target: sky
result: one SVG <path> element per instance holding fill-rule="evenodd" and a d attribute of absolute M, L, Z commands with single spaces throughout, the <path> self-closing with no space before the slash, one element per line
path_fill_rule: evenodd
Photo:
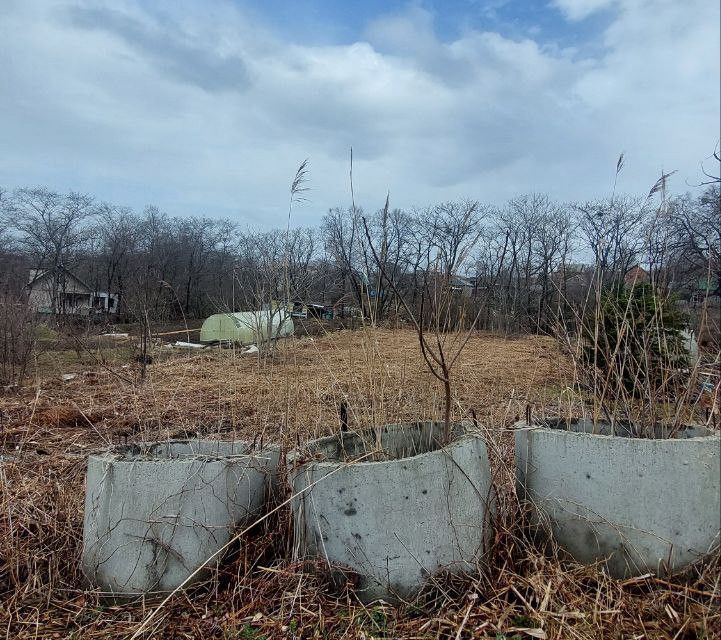
<path fill-rule="evenodd" d="M 291 213 L 294 226 L 317 224 L 329 207 L 350 205 L 350 150 L 352 146 L 355 202 L 370 211 L 382 207 L 387 192 L 392 206 L 407 208 L 464 197 L 499 205 L 521 193 L 544 192 L 559 200 L 586 200 L 610 194 L 619 153 L 626 155 L 617 190 L 645 196 L 662 171 L 676 170 L 669 187 L 676 193 L 692 190 L 703 178 L 701 162 L 712 154 L 720 136 L 719 0 L 447 0 L 427 1 L 233 0 L 0 0 L 0 187 L 43 186 L 63 192 L 77 191 L 139 210 L 152 203 L 169 214 L 226 217 L 255 228 L 286 226 L 290 183 L 299 164 L 309 158 L 308 191 Z"/>

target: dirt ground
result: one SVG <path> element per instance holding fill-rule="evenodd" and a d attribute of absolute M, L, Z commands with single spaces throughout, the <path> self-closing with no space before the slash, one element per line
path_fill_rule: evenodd
<path fill-rule="evenodd" d="M 339 429 L 338 404 L 347 401 L 352 428 L 442 416 L 442 389 L 423 364 L 414 332 L 404 330 L 360 329 L 284 340 L 272 355 L 260 358 L 231 349 L 179 351 L 155 344 L 145 378 L 141 381 L 134 337 L 125 342 L 98 341 L 81 353 L 45 353 L 25 386 L 0 395 L 0 453 L 11 456 L 0 476 L 0 633 L 9 638 L 91 638 L 130 637 L 153 607 L 108 605 L 88 589 L 78 567 L 82 536 L 85 455 L 111 444 L 201 435 L 277 442 L 287 447 Z M 595 567 L 581 567 L 551 555 L 510 530 L 519 514 L 510 509 L 496 530 L 497 551 L 486 574 L 449 587 L 441 594 L 428 592 L 409 608 L 362 607 L 349 594 L 331 595 L 321 574 L 287 561 L 290 528 L 287 515 L 279 515 L 250 534 L 213 584 L 176 597 L 156 616 L 146 637 L 171 638 L 446 638 L 721 638 L 718 564 L 693 570 L 682 582 L 613 581 Z M 578 404 L 572 364 L 551 338 L 478 335 L 470 339 L 453 370 L 453 418 L 468 418 L 472 409 L 500 464 L 508 463 L 511 449 L 508 428 L 530 406 L 535 415 L 574 411 Z M 511 496 L 511 476 L 504 479 Z"/>

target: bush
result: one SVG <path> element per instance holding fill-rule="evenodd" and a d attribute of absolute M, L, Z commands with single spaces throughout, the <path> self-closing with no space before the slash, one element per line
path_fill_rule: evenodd
<path fill-rule="evenodd" d="M 19 384 L 24 376 L 32 355 L 35 341 L 35 328 L 34 315 L 25 300 L 16 298 L 9 295 L 0 296 L 0 384 L 4 385 Z"/>

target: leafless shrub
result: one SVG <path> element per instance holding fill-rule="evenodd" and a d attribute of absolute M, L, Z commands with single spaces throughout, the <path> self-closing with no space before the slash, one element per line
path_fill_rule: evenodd
<path fill-rule="evenodd" d="M 32 312 L 23 298 L 5 294 L 0 299 L 0 385 L 18 385 L 24 377 L 31 361 L 35 342 L 35 322 Z"/>

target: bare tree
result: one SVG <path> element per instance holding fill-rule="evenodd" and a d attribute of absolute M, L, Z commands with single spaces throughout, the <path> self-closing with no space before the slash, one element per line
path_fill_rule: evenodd
<path fill-rule="evenodd" d="M 721 166 L 721 153 L 719 149 L 719 142 L 718 140 L 712 154 L 706 158 L 701 163 L 701 170 L 705 177 L 697 186 L 717 185 L 721 183 Z M 715 165 L 714 169 L 706 169 L 705 162 L 711 159 L 711 163 Z"/>
<path fill-rule="evenodd" d="M 452 382 L 451 375 L 457 361 L 476 327 L 482 312 L 480 308 L 465 334 L 459 334 L 451 330 L 449 323 L 450 314 L 449 310 L 454 298 L 449 282 L 453 264 L 458 265 L 463 261 L 463 253 L 473 245 L 466 245 L 463 239 L 467 237 L 466 233 L 453 233 L 454 240 L 447 243 L 423 268 L 424 278 L 424 285 L 421 296 L 420 312 L 417 317 L 394 280 L 389 277 L 383 260 L 373 244 L 367 219 L 363 219 L 364 230 L 369 249 L 384 280 L 394 292 L 416 331 L 422 356 L 431 374 L 442 383 L 444 391 L 444 416 L 443 445 L 447 444 L 451 437 Z M 425 327 L 424 314 L 426 303 L 430 306 L 430 336 Z M 387 215 L 389 207 L 389 199 L 387 196 L 384 210 Z M 466 214 L 472 213 L 468 208 Z M 452 236 L 448 232 L 447 239 Z"/>
<path fill-rule="evenodd" d="M 721 296 L 721 189 L 718 184 L 710 184 L 697 199 L 672 206 L 669 216 L 674 236 L 673 241 L 681 262 L 691 274 L 698 278 L 706 277 L 708 284 L 708 295 Z"/>
<path fill-rule="evenodd" d="M 64 285 L 65 280 L 59 268 L 73 263 L 82 244 L 87 240 L 89 228 L 86 224 L 95 212 L 92 196 L 72 192 L 62 195 L 44 188 L 16 189 L 8 206 L 8 226 L 15 233 L 20 249 L 29 257 L 34 268 L 51 271 L 53 275 L 51 279 L 51 308 L 55 313 L 63 311 L 59 295 Z"/>
<path fill-rule="evenodd" d="M 325 249 L 338 270 L 343 290 L 347 290 L 357 305 L 362 309 L 367 309 L 369 279 L 366 270 L 367 264 L 362 236 L 362 209 L 358 208 L 347 210 L 339 208 L 330 209 L 323 218 L 321 228 Z"/>
<path fill-rule="evenodd" d="M 108 292 L 117 293 L 120 305 L 124 305 L 125 293 L 131 273 L 131 266 L 138 253 L 140 221 L 129 209 L 104 203 L 98 209 L 97 237 L 100 244 L 96 259 L 99 264 L 100 272 L 100 288 Z"/>
<path fill-rule="evenodd" d="M 575 205 L 578 216 L 582 244 L 592 252 L 599 281 L 602 285 L 607 283 L 620 281 L 628 270 L 638 258 L 643 245 L 643 228 L 651 211 L 648 199 L 632 198 L 613 195 L 613 197 Z"/>
<path fill-rule="evenodd" d="M 436 205 L 427 211 L 428 215 L 425 226 L 426 241 L 431 248 L 435 250 L 439 269 L 447 281 L 462 270 L 471 252 L 484 230 L 483 224 L 488 212 L 488 208 L 482 206 L 478 201 L 464 199 L 457 201 L 450 201 Z"/>

